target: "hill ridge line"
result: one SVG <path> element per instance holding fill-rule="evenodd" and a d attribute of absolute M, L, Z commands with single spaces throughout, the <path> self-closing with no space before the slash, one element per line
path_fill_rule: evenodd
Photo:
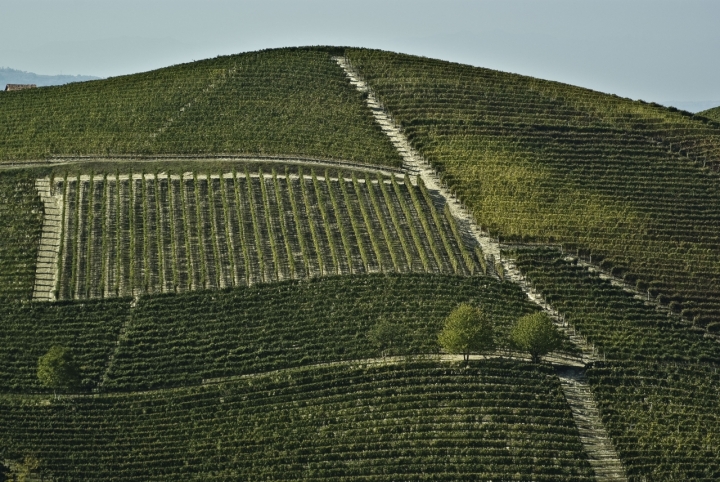
<path fill-rule="evenodd" d="M 366 103 L 383 132 L 388 136 L 403 160 L 403 167 L 413 174 L 419 175 L 429 190 L 434 190 L 445 199 L 451 213 L 465 230 L 481 247 L 484 254 L 500 264 L 510 281 L 520 286 L 530 300 L 551 316 L 556 326 L 570 338 L 583 352 L 583 359 L 589 363 L 597 360 L 594 347 L 589 346 L 581 336 L 567 326 L 557 310 L 551 307 L 541 294 L 530 288 L 526 279 L 511 260 L 502 258 L 499 240 L 493 239 L 478 226 L 469 210 L 452 193 L 442 182 L 433 167 L 416 151 L 412 147 L 400 128 L 386 111 L 362 76 L 354 69 L 347 57 L 332 57 L 343 70 L 353 86 L 359 91 L 367 95 Z M 581 397 L 577 396 L 577 380 L 565 377 L 560 379 L 567 400 L 572 399 L 578 408 L 573 408 L 573 417 L 578 428 L 584 423 L 589 423 L 591 428 L 586 432 L 582 441 L 598 480 L 627 480 L 622 468 L 622 464 L 611 442 L 599 417 L 591 417 L 583 416 L 589 413 L 598 413 L 597 405 L 589 390 Z"/>

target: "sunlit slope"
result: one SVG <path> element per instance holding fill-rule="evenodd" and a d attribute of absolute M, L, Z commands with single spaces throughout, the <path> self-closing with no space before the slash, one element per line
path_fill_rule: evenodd
<path fill-rule="evenodd" d="M 170 154 L 281 154 L 343 159 L 369 163 L 399 165 L 399 158 L 389 142 L 376 126 L 359 93 L 350 87 L 342 71 L 331 59 L 328 51 L 304 49 L 282 49 L 227 56 L 179 65 L 144 73 L 90 82 L 0 94 L 0 160 L 40 159 L 55 156 L 83 155 Z"/>
<path fill-rule="evenodd" d="M 440 61 L 371 50 L 348 50 L 349 57 L 397 121 L 401 123 L 413 144 L 441 173 L 445 180 L 472 210 L 483 227 L 507 240 L 532 240 L 562 243 L 566 250 L 592 256 L 592 261 L 628 280 L 664 303 L 675 301 L 686 317 L 702 327 L 720 318 L 720 194 L 717 172 L 720 155 L 720 131 L 715 124 L 655 105 L 628 100 L 562 84 Z"/>
<path fill-rule="evenodd" d="M 709 109 L 698 113 L 698 115 L 706 117 L 715 121 L 720 122 L 720 107 L 714 107 L 716 108 Z"/>

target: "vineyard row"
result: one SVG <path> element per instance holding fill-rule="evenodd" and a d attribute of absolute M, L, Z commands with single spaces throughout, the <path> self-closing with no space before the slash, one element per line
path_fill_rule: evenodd
<path fill-rule="evenodd" d="M 43 300 L 96 298 L 223 288 L 289 279 L 300 279 L 326 275 L 383 272 L 421 272 L 469 275 L 478 273 L 482 264 L 478 258 L 463 256 L 468 251 L 454 221 L 422 185 L 413 185 L 409 178 L 374 176 L 343 178 L 307 174 L 245 173 L 210 174 L 185 173 L 181 175 L 149 174 L 86 175 L 40 180 L 36 183 L 46 204 L 43 236 L 38 261 L 34 298 Z"/>

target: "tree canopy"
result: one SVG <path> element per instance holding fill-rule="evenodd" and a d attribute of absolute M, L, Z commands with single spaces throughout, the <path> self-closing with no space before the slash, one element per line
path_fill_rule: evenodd
<path fill-rule="evenodd" d="M 442 330 L 438 337 L 439 343 L 446 352 L 462 354 L 467 363 L 470 353 L 481 353 L 494 349 L 493 325 L 490 317 L 479 308 L 464 302 L 453 310 L 446 319 Z"/>
<path fill-rule="evenodd" d="M 526 315 L 520 318 L 513 327 L 511 331 L 511 342 L 520 350 L 529 353 L 534 363 L 538 363 L 541 357 L 555 350 L 561 346 L 562 338 L 547 314 L 539 312 L 532 314 Z"/>
<path fill-rule="evenodd" d="M 54 390 L 67 390 L 75 388 L 80 385 L 80 370 L 70 350 L 64 347 L 54 345 L 46 354 L 39 358 L 38 363 L 37 375 L 41 383 L 45 386 Z"/>

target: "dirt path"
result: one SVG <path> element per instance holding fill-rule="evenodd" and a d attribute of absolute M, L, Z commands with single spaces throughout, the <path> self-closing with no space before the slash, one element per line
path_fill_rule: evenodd
<path fill-rule="evenodd" d="M 583 370 L 575 367 L 556 367 L 556 371 L 562 384 L 565 397 L 572 411 L 574 420 L 578 429 L 581 440 L 588 455 L 589 461 L 595 472 L 598 481 L 627 481 L 624 469 L 609 439 L 602 422 Z"/>
<path fill-rule="evenodd" d="M 371 110 L 378 124 L 394 145 L 403 159 L 403 165 L 410 173 L 419 175 L 429 190 L 433 190 L 445 200 L 461 228 L 472 236 L 481 247 L 486 257 L 501 264 L 504 277 L 519 285 L 531 301 L 552 317 L 557 327 L 566 334 L 571 341 L 582 350 L 584 362 L 589 363 L 600 358 L 594 346 L 590 345 L 569 326 L 565 323 L 563 318 L 540 294 L 530 287 L 526 279 L 511 260 L 502 258 L 499 242 L 480 229 L 469 210 L 446 188 L 433 168 L 409 143 L 407 139 L 378 101 L 373 91 L 344 57 L 333 58 L 345 72 L 351 82 L 360 92 L 367 93 L 367 105 Z M 567 400 L 570 405 L 584 445 L 595 471 L 598 480 L 627 480 L 620 461 L 602 425 L 594 399 L 584 378 L 584 368 L 575 368 L 573 372 L 560 372 L 573 374 L 573 376 L 561 376 L 560 380 Z"/>

